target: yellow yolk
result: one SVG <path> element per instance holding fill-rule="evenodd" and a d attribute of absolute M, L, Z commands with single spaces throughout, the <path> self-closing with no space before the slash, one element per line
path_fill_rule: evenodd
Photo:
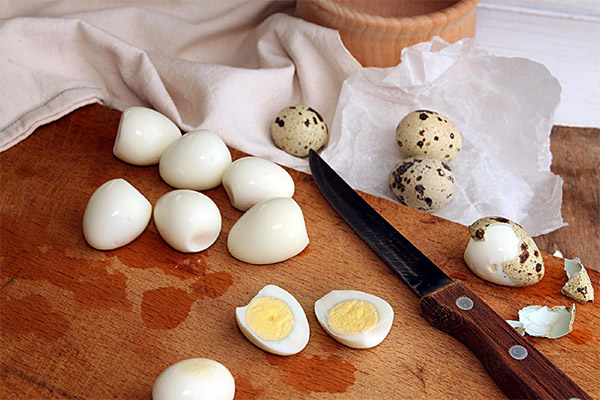
<path fill-rule="evenodd" d="M 327 312 L 327 324 L 332 331 L 339 334 L 349 335 L 363 333 L 377 324 L 379 320 L 379 315 L 374 305 L 368 301 L 362 300 L 353 299 L 340 302 Z"/>
<path fill-rule="evenodd" d="M 264 296 L 255 299 L 251 302 L 246 311 L 246 322 L 252 331 L 259 337 L 264 340 L 280 340 L 288 336 L 292 329 L 294 324 L 294 318 L 290 308 L 284 301 L 274 297 Z"/>

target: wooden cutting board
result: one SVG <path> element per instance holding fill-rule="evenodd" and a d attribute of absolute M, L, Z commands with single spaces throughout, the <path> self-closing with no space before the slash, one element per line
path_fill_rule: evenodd
<path fill-rule="evenodd" d="M 115 251 L 97 251 L 87 245 L 81 233 L 82 215 L 89 197 L 98 186 L 111 178 L 125 178 L 153 203 L 170 189 L 160 178 L 157 167 L 134 167 L 113 157 L 112 148 L 121 112 L 94 104 L 42 128 L 25 141 L 1 154 L 1 353 L 0 398 L 20 398 L 123 398 L 150 399 L 153 381 L 169 364 L 194 356 L 218 360 L 228 367 L 236 379 L 236 399 L 280 399 L 503 398 L 477 359 L 457 341 L 433 328 L 417 314 L 418 299 L 339 218 L 319 193 L 310 176 L 291 170 L 297 189 L 294 197 L 303 209 L 311 244 L 299 255 L 282 263 L 265 266 L 248 265 L 230 257 L 225 246 L 228 232 L 241 213 L 231 206 L 222 187 L 205 192 L 221 209 L 224 227 L 216 243 L 203 253 L 183 254 L 163 243 L 152 221 L 140 238 Z M 461 258 L 469 236 L 465 227 L 367 194 L 365 198 L 420 249 L 451 276 L 464 281 L 505 319 L 516 319 L 518 310 L 526 305 L 572 305 L 570 300 L 559 293 L 565 280 L 562 261 L 544 254 L 547 272 L 543 281 L 529 288 L 505 288 L 483 282 L 470 273 Z M 247 341 L 236 326 L 234 308 L 246 304 L 266 284 L 276 284 L 291 292 L 305 309 L 310 326 L 310 344 L 299 354 L 287 357 L 268 354 Z M 358 289 L 377 295 L 388 301 L 396 312 L 392 330 L 383 344 L 368 350 L 349 349 L 330 338 L 317 323 L 312 306 L 317 299 L 334 289 Z M 575 330 L 558 340 L 527 338 L 594 398 L 600 398 L 600 309 L 598 303 L 578 305 Z M 590 270 L 596 289 L 600 288 L 600 274 Z M 232 151 L 234 159 L 243 155 Z"/>

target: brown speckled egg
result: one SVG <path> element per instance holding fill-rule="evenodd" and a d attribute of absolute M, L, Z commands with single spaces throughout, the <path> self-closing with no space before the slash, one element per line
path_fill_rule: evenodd
<path fill-rule="evenodd" d="M 327 142 L 328 136 L 328 129 L 327 125 L 319 113 L 315 110 L 309 107 L 302 105 L 297 105 L 284 108 L 277 115 L 273 121 L 270 129 L 275 145 L 293 156 L 304 157 L 308 155 L 310 149 L 317 151 Z"/>
<path fill-rule="evenodd" d="M 389 176 L 389 184 L 392 191 L 402 204 L 410 207 L 429 212 L 436 211 L 448 203 L 451 199 L 454 193 L 455 185 L 454 175 L 450 167 L 442 161 L 436 158 L 418 156 L 420 157 L 410 157 L 397 164 Z"/>
<path fill-rule="evenodd" d="M 467 265 L 477 276 L 493 283 L 508 286 L 527 286 L 539 282 L 544 276 L 544 264 L 541 253 L 530 235 L 518 224 L 504 217 L 493 216 L 480 218 L 469 226 L 470 239 L 465 250 L 464 258 Z"/>
<path fill-rule="evenodd" d="M 462 144 L 461 134 L 453 123 L 444 116 L 435 112 L 426 110 L 418 110 L 408 114 L 401 120 L 396 129 L 396 143 L 401 153 L 405 156 L 414 156 L 421 155 L 438 158 L 444 161 L 448 161 L 452 159 L 457 155 L 461 148 Z"/>

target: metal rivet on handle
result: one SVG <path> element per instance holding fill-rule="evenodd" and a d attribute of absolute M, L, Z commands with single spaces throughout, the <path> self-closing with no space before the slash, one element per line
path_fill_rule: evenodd
<path fill-rule="evenodd" d="M 464 310 L 468 310 L 472 309 L 474 304 L 472 300 L 469 297 L 463 296 L 461 297 L 460 297 L 456 300 L 456 304 L 460 309 Z"/>
<path fill-rule="evenodd" d="M 517 360 L 521 360 L 525 359 L 528 355 L 528 353 L 527 349 L 520 345 L 514 345 L 509 349 L 509 353 L 513 358 Z"/>

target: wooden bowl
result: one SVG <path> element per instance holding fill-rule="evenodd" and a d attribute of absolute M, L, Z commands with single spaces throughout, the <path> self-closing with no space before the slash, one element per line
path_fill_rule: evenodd
<path fill-rule="evenodd" d="M 453 1 L 441 0 L 297 0 L 295 12 L 296 16 L 311 22 L 338 30 L 344 44 L 357 60 L 364 66 L 384 67 L 397 65 L 400 61 L 402 49 L 417 43 L 430 40 L 433 36 L 439 36 L 449 42 L 455 42 L 463 38 L 475 36 L 476 20 L 476 7 L 479 0 L 458 0 Z"/>

